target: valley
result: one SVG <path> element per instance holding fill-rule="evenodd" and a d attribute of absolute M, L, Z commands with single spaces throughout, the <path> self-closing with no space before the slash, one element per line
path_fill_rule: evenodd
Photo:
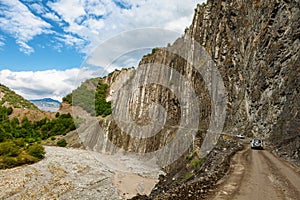
<path fill-rule="evenodd" d="M 298 199 L 300 195 L 300 80 L 300 0 L 275 1 L 271 0 L 234 0 L 220 1 L 209 0 L 196 6 L 192 24 L 185 29 L 184 34 L 164 47 L 154 47 L 150 53 L 143 56 L 137 67 L 117 69 L 103 77 L 92 78 L 82 81 L 78 87 L 64 97 L 57 112 L 45 112 L 4 85 L 0 84 L 0 199 L 100 199 L 165 200 L 232 199 L 241 200 L 260 199 L 265 200 Z M 259 138 L 267 145 L 262 151 L 250 149 L 250 141 L 254 138 Z M 134 44 L 137 38 L 136 34 L 129 35 Z M 243 139 L 235 136 L 238 134 L 243 135 Z M 126 35 L 121 34 L 119 39 Z"/>

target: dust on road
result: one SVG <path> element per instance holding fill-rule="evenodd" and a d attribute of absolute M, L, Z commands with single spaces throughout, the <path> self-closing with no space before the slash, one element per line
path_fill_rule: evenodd
<path fill-rule="evenodd" d="M 220 182 L 215 194 L 208 199 L 241 200 L 280 200 L 284 199 L 291 200 L 300 200 L 300 177 L 299 168 L 293 166 L 286 162 L 276 157 L 266 150 L 251 150 L 248 146 L 244 151 L 239 152 L 234 156 L 229 174 L 222 180 Z"/>

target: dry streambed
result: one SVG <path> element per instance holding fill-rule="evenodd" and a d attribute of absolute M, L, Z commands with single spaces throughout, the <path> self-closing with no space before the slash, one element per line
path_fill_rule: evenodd
<path fill-rule="evenodd" d="M 148 166 L 144 166 L 138 161 L 128 157 L 122 157 L 117 155 L 113 156 L 104 155 L 84 150 L 60 148 L 58 147 L 46 147 L 46 158 L 39 162 L 31 165 L 0 171 L 0 199 L 100 199 L 105 200 L 118 199 L 122 199 L 131 197 L 138 193 L 143 194 L 149 194 L 156 182 L 159 171 L 149 171 Z"/>

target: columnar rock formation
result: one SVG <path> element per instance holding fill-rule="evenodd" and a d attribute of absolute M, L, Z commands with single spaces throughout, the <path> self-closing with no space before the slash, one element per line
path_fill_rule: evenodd
<path fill-rule="evenodd" d="M 121 114 L 130 116 L 136 123 L 129 125 L 122 130 L 123 121 L 118 123 L 111 118 L 101 119 L 102 134 L 89 133 L 86 142 L 90 148 L 100 151 L 113 151 L 120 148 L 126 151 L 144 153 L 156 151 L 170 143 L 174 139 L 176 132 L 180 127 L 181 120 L 189 109 L 183 111 L 180 99 L 174 92 L 174 88 L 179 91 L 181 95 L 188 96 L 187 90 L 179 84 L 186 79 L 197 96 L 198 105 L 187 105 L 191 108 L 199 109 L 200 113 L 198 121 L 199 125 L 192 148 L 199 149 L 209 127 L 212 115 L 214 111 L 211 98 L 213 94 L 211 86 L 206 84 L 205 79 L 196 67 L 206 67 L 208 60 L 195 47 L 194 42 L 202 45 L 208 53 L 209 57 L 216 65 L 224 83 L 226 98 L 226 118 L 223 132 L 230 134 L 241 132 L 248 136 L 255 137 L 269 138 L 271 146 L 280 147 L 279 151 L 285 151 L 283 147 L 289 149 L 284 153 L 299 160 L 300 96 L 300 62 L 299 53 L 300 45 L 299 0 L 280 1 L 276 0 L 235 1 L 231 0 L 217 1 L 208 0 L 207 4 L 197 5 L 192 25 L 186 29 L 184 36 L 175 41 L 170 47 L 157 49 L 151 54 L 144 56 L 137 71 L 132 69 L 115 73 L 104 79 L 110 86 L 111 99 L 115 95 L 114 104 L 117 111 L 119 101 L 127 102 L 128 109 Z M 135 77 L 135 73 L 141 73 L 143 78 L 132 83 L 147 85 L 139 88 L 129 99 L 124 99 L 125 93 L 117 95 L 112 93 L 120 86 L 116 85 L 130 81 Z M 162 118 L 165 126 L 153 136 L 142 137 L 147 129 L 139 129 L 141 134 L 134 137 L 127 133 L 134 132 L 136 126 L 145 125 L 151 121 L 151 117 L 155 119 Z M 168 81 L 163 84 L 146 84 L 148 79 L 153 76 L 158 78 L 154 81 Z M 193 66 L 188 60 L 198 56 L 202 58 Z M 165 111 L 161 112 L 161 107 L 153 107 L 152 103 L 161 105 Z M 188 47 L 186 41 L 191 38 L 193 42 Z M 163 66 L 167 66 L 170 70 L 165 73 Z M 180 78 L 176 77 L 175 72 L 179 74 Z M 147 126 L 150 130 L 156 127 Z M 184 56 L 177 55 L 183 52 Z"/>

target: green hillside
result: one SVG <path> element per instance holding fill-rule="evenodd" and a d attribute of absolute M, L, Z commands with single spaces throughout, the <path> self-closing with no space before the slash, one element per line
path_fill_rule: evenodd
<path fill-rule="evenodd" d="M 0 85 L 0 105 L 4 105 L 7 107 L 21 108 L 25 108 L 31 110 L 38 110 L 38 108 L 32 103 L 25 99 L 21 96 L 17 94 L 13 91 L 7 87 L 1 84 Z"/>
<path fill-rule="evenodd" d="M 72 116 L 68 113 L 69 114 L 61 114 L 57 113 L 56 118 L 51 120 L 47 118 L 37 121 L 33 122 L 29 121 L 25 116 L 21 122 L 17 118 L 9 119 L 9 116 L 12 112 L 12 108 L 7 108 L 0 105 L 0 169 L 9 168 L 25 164 L 28 164 L 36 162 L 43 158 L 45 153 L 43 146 L 39 143 L 44 140 L 54 137 L 58 135 L 65 135 L 69 132 L 76 129 Z M 58 141 L 57 144 L 59 146 L 66 146 L 66 141 Z"/>
<path fill-rule="evenodd" d="M 108 91 L 108 85 L 103 83 L 102 82 L 100 78 L 94 78 L 88 80 L 83 83 L 76 89 L 65 97 L 64 96 L 63 101 L 67 102 L 73 105 L 82 107 L 85 110 L 93 116 L 102 116 L 104 117 L 111 114 L 112 110 L 111 109 L 111 102 L 107 102 L 106 99 L 107 89 Z"/>
<path fill-rule="evenodd" d="M 56 113 L 52 118 L 47 118 L 45 114 L 43 118 L 34 120 L 30 120 L 26 115 L 23 118 L 17 117 L 13 114 L 17 108 L 24 108 L 27 113 L 31 113 L 31 115 L 38 115 L 39 111 L 38 108 L 28 101 L 5 86 L 0 85 L 0 97 L 1 101 L 0 108 L 0 169 L 12 168 L 13 167 L 36 162 L 44 158 L 45 151 L 43 146 L 41 144 L 48 139 L 53 139 L 57 136 L 64 136 L 69 132 L 76 129 L 72 116 L 69 113 L 65 114 Z M 66 140 L 62 139 L 56 142 L 58 146 L 67 146 Z"/>

